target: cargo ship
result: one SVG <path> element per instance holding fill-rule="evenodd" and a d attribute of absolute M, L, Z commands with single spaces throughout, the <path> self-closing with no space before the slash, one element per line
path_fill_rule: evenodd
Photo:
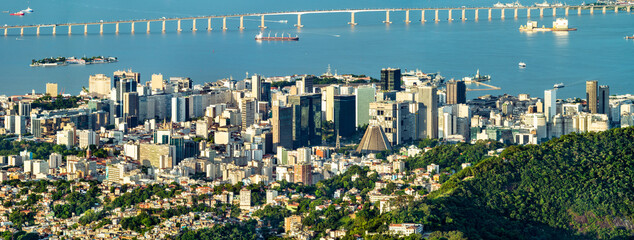
<path fill-rule="evenodd" d="M 289 34 L 288 36 L 284 36 L 284 34 L 281 35 L 283 36 L 278 37 L 276 33 L 274 36 L 270 36 L 270 32 L 268 36 L 263 36 L 263 33 L 259 33 L 259 34 L 255 36 L 255 40 L 260 41 L 298 41 L 299 39 L 299 37 L 297 36 L 293 37 Z"/>
<path fill-rule="evenodd" d="M 519 29 L 521 31 L 529 32 L 538 31 L 575 31 L 578 29 L 574 28 L 569 28 L 568 25 L 568 20 L 564 18 L 558 18 L 553 23 L 553 27 L 551 28 L 547 28 L 543 26 L 542 27 L 538 27 L 537 21 L 528 21 L 526 26 L 522 25 L 521 25 Z"/>
<path fill-rule="evenodd" d="M 634 35 L 630 36 L 625 36 L 625 39 L 634 39 Z"/>

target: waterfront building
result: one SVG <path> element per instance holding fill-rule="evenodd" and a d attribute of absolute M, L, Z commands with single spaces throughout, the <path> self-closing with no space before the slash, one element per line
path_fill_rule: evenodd
<path fill-rule="evenodd" d="M 551 122 L 553 117 L 557 114 L 557 106 L 556 102 L 557 94 L 557 90 L 555 89 L 544 90 L 544 113 L 547 122 Z"/>
<path fill-rule="evenodd" d="M 598 113 L 598 81 L 596 80 L 592 80 L 590 81 L 586 81 L 586 98 L 587 104 L 586 111 L 590 113 L 594 114 Z"/>
<path fill-rule="evenodd" d="M 133 72 L 129 69 L 126 71 L 118 70 L 114 72 L 113 73 L 113 80 L 116 87 L 116 83 L 121 79 L 130 79 L 134 80 L 137 84 L 140 84 L 141 82 L 141 74 L 137 72 Z"/>
<path fill-rule="evenodd" d="M 447 82 L 446 87 L 446 92 L 447 98 L 446 102 L 448 105 L 455 104 L 462 104 L 466 103 L 466 86 L 464 81 L 458 80 L 456 81 L 451 81 Z"/>
<path fill-rule="evenodd" d="M 111 79 L 105 75 L 103 74 L 97 74 L 95 75 L 91 75 L 89 78 L 89 94 L 100 98 L 105 97 L 110 95 L 111 89 Z"/>
<path fill-rule="evenodd" d="M 160 74 L 152 74 L 151 79 L 151 85 L 152 91 L 163 91 L 165 88 L 165 80 L 163 79 L 163 75 L 159 73 Z"/>
<path fill-rule="evenodd" d="M 46 83 L 46 94 L 50 96 L 54 97 L 58 95 L 58 84 L 56 83 Z"/>
<path fill-rule="evenodd" d="M 389 68 L 385 69 L 385 68 L 381 70 L 381 81 L 380 79 L 381 86 L 381 90 L 385 91 L 386 90 L 394 90 L 398 91 L 401 90 L 401 70 L 398 68 Z"/>
<path fill-rule="evenodd" d="M 610 101 L 609 103 L 610 93 L 609 86 L 605 85 L 601 85 L 598 89 L 598 95 L 597 112 L 600 114 L 604 114 L 608 115 L 608 118 L 610 115 Z"/>

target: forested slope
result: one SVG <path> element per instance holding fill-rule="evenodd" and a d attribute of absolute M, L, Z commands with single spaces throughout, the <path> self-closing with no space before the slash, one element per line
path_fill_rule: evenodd
<path fill-rule="evenodd" d="M 509 147 L 498 157 L 488 159 L 455 175 L 424 204 L 431 207 L 434 221 L 428 221 L 432 228 L 443 230 L 459 230 L 472 239 L 518 238 L 527 239 L 577 238 L 625 239 L 634 237 L 634 128 L 620 128 L 598 133 L 572 134 L 538 145 Z"/>

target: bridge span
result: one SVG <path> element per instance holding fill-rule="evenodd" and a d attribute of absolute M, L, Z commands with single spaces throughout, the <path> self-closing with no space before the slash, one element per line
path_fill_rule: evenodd
<path fill-rule="evenodd" d="M 114 25 L 114 34 L 119 34 L 121 25 L 128 25 L 130 33 L 135 33 L 135 25 L 145 23 L 147 33 L 151 32 L 151 22 L 161 22 L 161 32 L 166 32 L 166 22 L 176 22 L 176 31 L 179 32 L 183 31 L 181 21 L 191 21 L 191 32 L 198 31 L 196 20 L 207 21 L 207 31 L 212 31 L 212 19 L 217 19 L 222 21 L 221 31 L 228 31 L 227 19 L 239 19 L 239 25 L 237 29 L 241 30 L 245 29 L 244 22 L 244 17 L 260 17 L 260 22 L 259 28 L 264 29 L 268 27 L 265 24 L 265 16 L 296 15 L 297 19 L 295 27 L 302 28 L 302 15 L 315 14 L 350 13 L 350 19 L 348 24 L 353 26 L 358 24 L 355 19 L 355 14 L 359 13 L 374 12 L 385 12 L 385 19 L 382 23 L 391 24 L 390 12 L 405 12 L 404 24 L 411 23 L 410 13 L 414 12 L 418 13 L 420 17 L 417 21 L 424 23 L 428 20 L 425 16 L 427 12 L 433 13 L 433 18 L 429 20 L 436 22 L 443 21 L 454 21 L 453 16 L 454 11 L 459 12 L 461 21 L 467 21 L 467 10 L 476 22 L 480 19 L 479 11 L 486 12 L 486 19 L 492 20 L 492 11 L 500 11 L 500 19 L 505 19 L 507 10 L 512 10 L 513 18 L 519 18 L 518 10 L 526 10 L 525 18 L 531 18 L 531 13 L 534 9 L 539 11 L 539 17 L 543 17 L 545 9 L 551 10 L 552 16 L 557 16 L 557 9 L 563 9 L 565 17 L 569 15 L 570 10 L 575 11 L 577 15 L 581 15 L 582 11 L 586 11 L 590 14 L 594 14 L 595 10 L 600 11 L 605 15 L 608 11 L 616 13 L 620 11 L 631 12 L 631 6 L 607 5 L 602 6 L 580 6 L 536 7 L 473 7 L 451 8 L 396 8 L 374 9 L 345 9 L 302 11 L 272 12 L 270 13 L 253 13 L 226 15 L 219 15 L 188 17 L 165 18 L 151 19 L 139 19 L 127 20 L 72 23 L 41 24 L 33 25 L 10 25 L 0 26 L 0 31 L 4 30 L 4 36 L 9 35 L 9 29 L 19 29 L 19 35 L 25 35 L 25 29 L 36 29 L 35 35 L 40 36 L 42 28 L 49 29 L 52 36 L 58 34 L 57 27 L 64 27 L 68 35 L 72 35 L 72 28 L 78 26 L 83 26 L 83 34 L 88 34 L 88 26 L 99 26 L 99 34 L 104 34 L 104 25 Z M 447 12 L 447 19 L 440 19 L 439 12 Z"/>

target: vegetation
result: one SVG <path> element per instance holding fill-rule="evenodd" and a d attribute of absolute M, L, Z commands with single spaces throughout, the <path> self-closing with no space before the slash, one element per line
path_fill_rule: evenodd
<path fill-rule="evenodd" d="M 63 145 L 59 145 L 51 143 L 44 142 L 22 141 L 13 141 L 6 139 L 10 136 L 0 136 L 0 155 L 6 156 L 13 155 L 19 155 L 21 151 L 25 149 L 33 153 L 33 159 L 48 159 L 49 155 L 54 152 L 60 153 L 65 156 L 70 155 L 77 155 L 80 151 L 73 149 L 68 149 Z"/>
<path fill-rule="evenodd" d="M 632 236 L 634 232 L 632 225 L 634 218 L 634 184 L 631 180 L 634 176 L 633 166 L 634 162 L 634 128 L 620 128 L 598 133 L 572 134 L 538 145 L 509 147 L 498 157 L 488 159 L 473 167 L 454 175 L 438 192 L 432 193 L 432 199 L 426 203 L 434 205 L 432 209 L 435 219 L 432 224 L 439 230 L 457 230 L 462 232 L 470 239 L 513 238 L 520 239 L 532 238 L 537 239 L 575 238 L 624 239 Z"/>
<path fill-rule="evenodd" d="M 445 168 L 440 170 L 450 171 L 452 170 L 457 171 L 461 170 L 461 163 L 470 163 L 473 165 L 477 164 L 485 158 L 490 150 L 495 150 L 504 146 L 503 144 L 495 141 L 479 141 L 474 144 L 463 143 L 442 145 L 436 146 L 426 153 L 416 157 L 406 159 L 406 169 L 411 170 L 419 168 L 423 168 L 433 163 L 437 164 Z M 437 143 L 429 142 L 429 144 L 435 145 Z"/>
<path fill-rule="evenodd" d="M 68 98 L 65 98 L 60 95 L 58 95 L 54 100 L 51 96 L 47 95 L 46 96 L 39 98 L 32 102 L 32 108 L 40 108 L 44 110 L 56 110 L 61 109 L 76 108 L 80 105 L 77 103 L 83 100 L 78 96 L 72 96 Z"/>
<path fill-rule="evenodd" d="M 211 228 L 202 229 L 194 231 L 187 231 L 172 239 L 183 240 L 197 240 L 201 239 L 226 240 L 232 240 L 236 239 L 245 240 L 253 240 L 257 239 L 256 224 L 258 223 L 254 220 L 250 220 L 243 224 L 234 224 L 216 225 Z"/>

